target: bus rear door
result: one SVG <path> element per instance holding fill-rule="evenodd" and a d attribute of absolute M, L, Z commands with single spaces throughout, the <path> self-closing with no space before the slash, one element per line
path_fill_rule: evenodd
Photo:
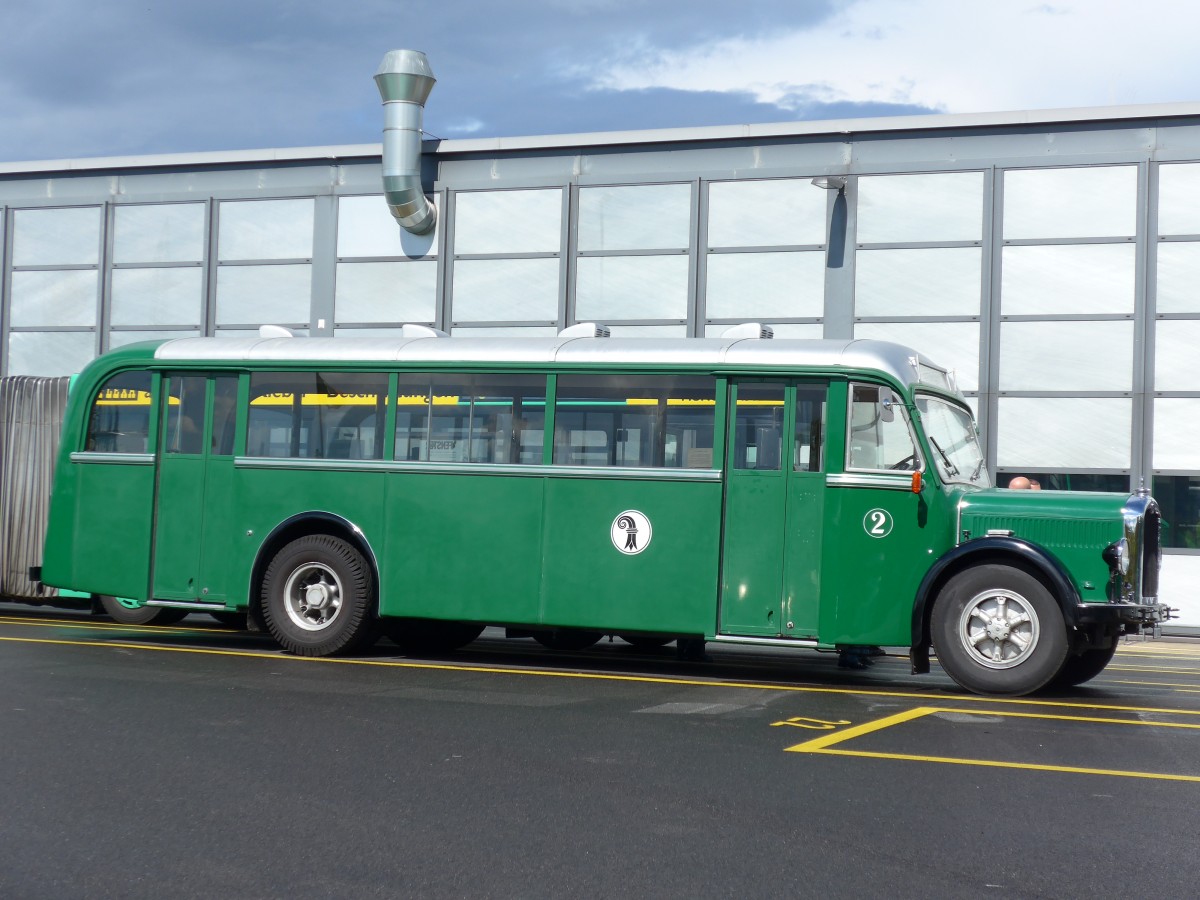
<path fill-rule="evenodd" d="M 827 387 L 823 384 L 744 379 L 730 385 L 721 589 L 720 634 L 771 637 L 815 637 L 817 633 L 824 488 L 823 444 Z"/>

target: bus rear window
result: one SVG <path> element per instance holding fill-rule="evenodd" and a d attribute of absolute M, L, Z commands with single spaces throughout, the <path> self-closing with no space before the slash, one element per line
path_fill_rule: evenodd
<path fill-rule="evenodd" d="M 149 448 L 149 429 L 151 398 L 151 373 L 147 371 L 119 373 L 104 383 L 93 401 L 86 438 L 85 449 L 89 451 L 116 453 L 147 453 Z"/>

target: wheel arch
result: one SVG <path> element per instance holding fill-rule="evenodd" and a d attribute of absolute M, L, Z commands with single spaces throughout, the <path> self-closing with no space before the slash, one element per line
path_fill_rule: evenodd
<path fill-rule="evenodd" d="M 1019 538 L 1006 536 L 991 536 L 965 542 L 945 553 L 927 572 L 918 589 L 914 602 L 912 617 L 912 660 L 914 673 L 929 672 L 929 648 L 931 644 L 931 618 L 934 600 L 948 581 L 956 575 L 974 566 L 986 564 L 1004 564 L 1023 570 L 1040 581 L 1053 596 L 1061 611 L 1068 631 L 1074 631 L 1080 596 L 1077 588 L 1064 567 L 1055 557 L 1043 548 Z"/>
<path fill-rule="evenodd" d="M 373 615 L 378 617 L 379 583 L 379 569 L 377 557 L 361 528 L 344 517 L 324 511 L 307 511 L 292 516 L 278 524 L 263 541 L 257 552 L 251 574 L 248 613 L 258 627 L 265 631 L 267 627 L 263 611 L 262 585 L 267 568 L 277 553 L 285 546 L 296 539 L 313 535 L 329 535 L 346 541 L 362 553 L 371 567 L 375 588 L 375 595 L 372 599 Z"/>

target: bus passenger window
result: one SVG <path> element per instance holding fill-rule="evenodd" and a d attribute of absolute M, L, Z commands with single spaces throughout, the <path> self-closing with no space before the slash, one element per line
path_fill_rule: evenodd
<path fill-rule="evenodd" d="M 89 451 L 115 453 L 148 453 L 149 421 L 151 394 L 151 373 L 144 371 L 120 373 L 107 380 L 98 392 L 92 406 L 84 448 Z"/>
<path fill-rule="evenodd" d="M 785 388 L 781 383 L 750 383 L 737 384 L 734 454 L 734 467 L 741 470 L 778 471 L 781 467 Z"/>
<path fill-rule="evenodd" d="M 247 454 L 251 456 L 283 457 L 317 459 L 381 459 L 383 446 L 381 428 L 387 393 L 387 377 L 380 374 L 328 373 L 253 373 L 250 382 L 250 406 L 247 424 Z"/>
<path fill-rule="evenodd" d="M 395 459 L 400 460 L 452 463 L 537 464 L 541 462 L 545 411 L 545 377 L 523 375 L 433 373 L 435 374 L 400 374 L 397 401 Z"/>
<path fill-rule="evenodd" d="M 715 379 L 703 376 L 570 375 L 559 376 L 555 414 L 554 461 L 558 465 L 676 468 L 712 468 L 715 409 Z"/>
<path fill-rule="evenodd" d="M 796 392 L 795 451 L 794 466 L 796 471 L 819 472 L 823 470 L 823 445 L 825 429 L 826 388 L 822 386 L 797 385 Z"/>
<path fill-rule="evenodd" d="M 237 406 L 236 407 L 238 381 L 237 376 L 217 376 L 214 380 L 214 391 L 211 448 L 211 455 L 227 456 L 232 455 L 233 451 Z"/>
<path fill-rule="evenodd" d="M 203 440 L 206 381 L 205 376 L 170 376 L 167 380 L 167 407 L 164 452 L 171 454 L 198 454 L 202 452 Z"/>
<path fill-rule="evenodd" d="M 920 468 L 920 460 L 909 430 L 907 416 L 901 400 L 893 398 L 890 389 L 872 385 L 852 385 L 851 405 L 847 451 L 847 468 L 912 472 Z"/>

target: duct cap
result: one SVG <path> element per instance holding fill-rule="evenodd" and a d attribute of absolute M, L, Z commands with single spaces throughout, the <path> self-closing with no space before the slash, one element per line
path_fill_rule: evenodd
<path fill-rule="evenodd" d="M 611 334 L 609 327 L 595 322 L 588 322 L 573 325 L 563 329 L 559 333 L 559 337 L 572 338 L 608 338 Z"/>
<path fill-rule="evenodd" d="M 728 339 L 772 339 L 775 331 L 768 325 L 755 322 L 749 322 L 736 325 L 724 331 L 722 337 Z"/>
<path fill-rule="evenodd" d="M 374 77 L 384 102 L 408 102 L 424 105 L 436 81 L 425 53 L 416 50 L 398 49 L 386 53 Z"/>

